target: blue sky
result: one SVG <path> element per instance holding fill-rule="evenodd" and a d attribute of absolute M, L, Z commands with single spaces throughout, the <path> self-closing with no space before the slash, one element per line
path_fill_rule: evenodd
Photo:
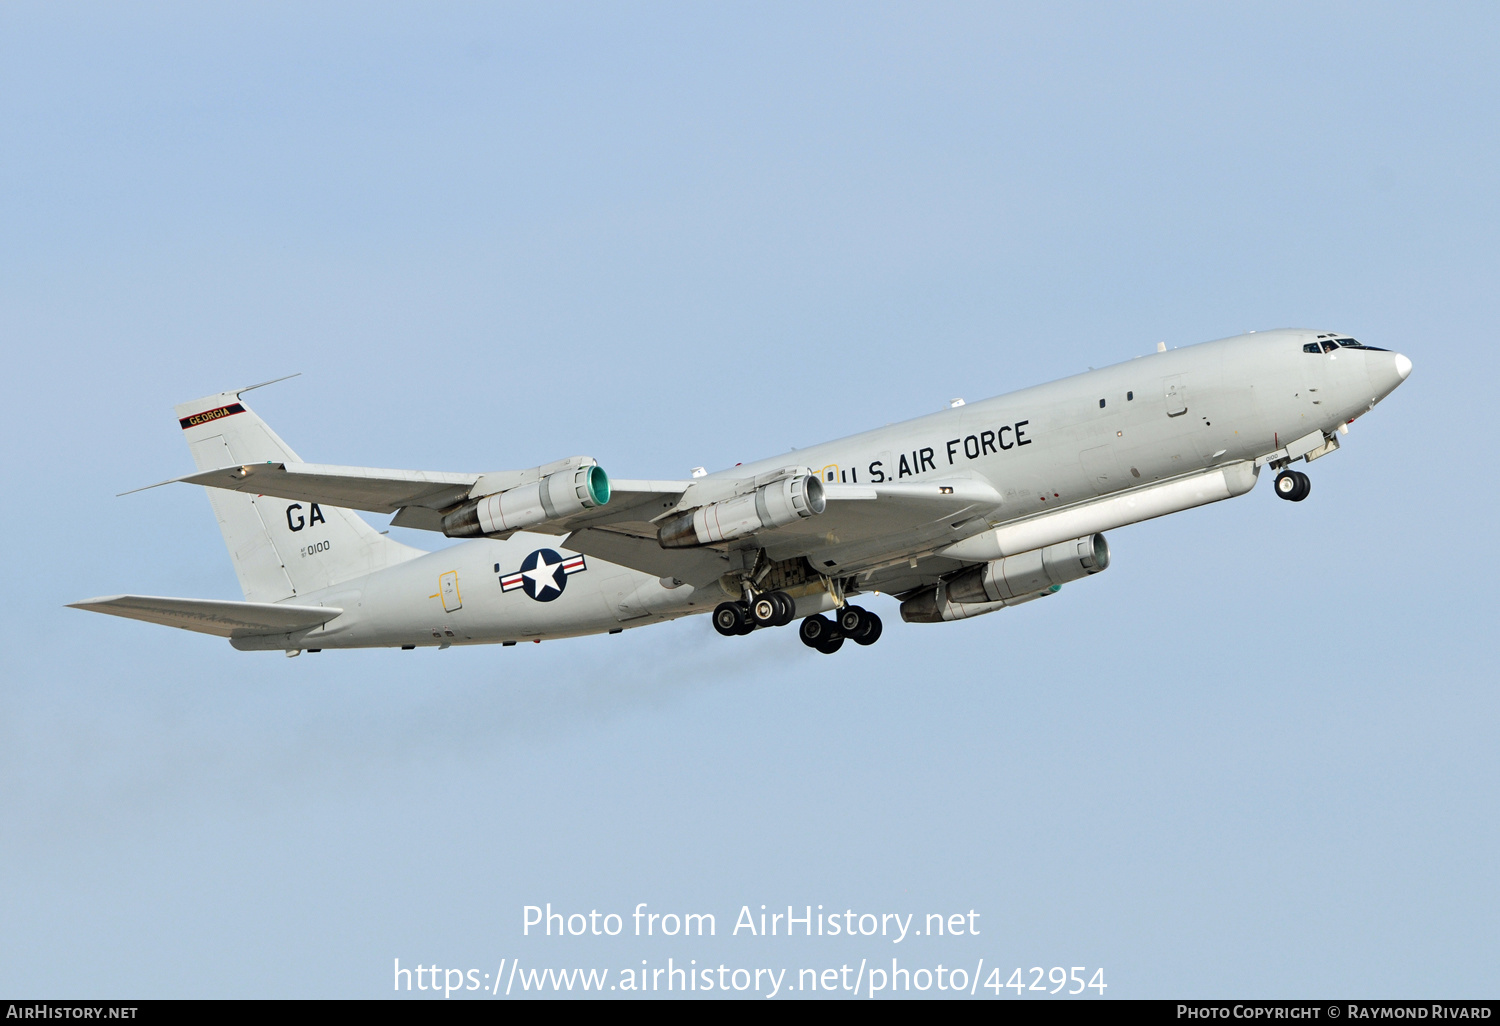
<path fill-rule="evenodd" d="M 401 963 L 629 966 L 671 958 L 793 968 L 898 956 L 913 963 L 1104 967 L 1110 996 L 1494 995 L 1500 961 L 1492 536 L 1496 489 L 1488 455 L 1495 375 L 1498 19 L 1488 5 L 415 5 L 73 6 L 15 3 L 0 8 L 0 319 L 9 551 L 0 714 L 0 991 L 17 996 L 383 996 Z M 1264 482 L 1246 498 L 1112 533 L 1113 567 L 1046 602 L 946 626 L 900 624 L 888 599 L 880 646 L 823 659 L 782 631 L 721 640 L 703 618 L 608 637 L 504 649 L 252 656 L 215 639 L 63 609 L 65 602 L 111 592 L 240 597 L 207 502 L 185 486 L 113 498 L 191 467 L 170 413 L 173 402 L 293 372 L 303 376 L 252 395 L 255 407 L 307 460 L 467 471 L 522 466 L 587 451 L 619 477 L 672 477 L 766 455 L 1171 346 L 1284 325 L 1327 327 L 1411 356 L 1413 377 L 1315 467 L 1309 502 L 1279 503 Z M 842 939 L 683 942 L 522 938 L 521 906 L 549 902 L 562 909 L 714 911 L 724 933 L 742 904 L 910 912 L 979 910 L 983 934 L 899 948 Z"/>

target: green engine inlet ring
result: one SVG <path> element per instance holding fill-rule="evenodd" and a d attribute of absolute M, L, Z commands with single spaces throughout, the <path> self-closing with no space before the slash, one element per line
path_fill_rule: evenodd
<path fill-rule="evenodd" d="M 595 506 L 602 506 L 608 503 L 611 495 L 610 481 L 607 474 L 602 467 L 596 465 L 589 468 L 586 477 L 586 485 L 589 496 Z"/>

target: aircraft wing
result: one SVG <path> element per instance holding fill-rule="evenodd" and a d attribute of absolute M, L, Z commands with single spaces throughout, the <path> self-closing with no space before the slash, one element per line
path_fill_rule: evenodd
<path fill-rule="evenodd" d="M 90 599 L 69 605 L 70 607 L 136 619 L 223 637 L 282 633 L 319 626 L 337 617 L 344 611 L 340 608 L 332 607 L 149 596 L 120 595 Z"/>
<path fill-rule="evenodd" d="M 648 522 L 676 506 L 691 482 L 687 481 L 611 480 L 611 496 L 607 504 L 528 528 L 532 532 L 565 535 L 570 532 L 597 526 L 638 522 Z"/>
<path fill-rule="evenodd" d="M 487 474 L 419 471 L 281 462 L 271 462 L 225 467 L 173 479 L 165 483 L 186 483 L 394 515 L 393 526 L 442 532 L 442 512 L 477 494 L 482 495 L 514 484 L 514 473 Z M 534 532 L 561 535 L 589 526 L 627 520 L 648 520 L 676 505 L 690 481 L 619 480 L 611 482 L 609 501 L 604 505 L 526 528 Z"/>
<path fill-rule="evenodd" d="M 662 578 L 671 578 L 701 588 L 711 583 L 731 569 L 727 553 L 714 548 L 664 549 L 658 544 L 655 526 L 643 523 L 624 523 L 576 530 L 566 538 L 566 548 Z"/>
<path fill-rule="evenodd" d="M 825 484 L 824 489 L 827 505 L 824 513 L 754 534 L 751 539 L 776 561 L 804 555 L 821 571 L 845 573 L 846 568 L 885 556 L 926 547 L 936 540 L 949 536 L 957 527 L 998 508 L 1002 497 L 992 485 L 982 480 L 957 478 L 948 480 L 864 485 Z"/>
<path fill-rule="evenodd" d="M 806 557 L 818 571 L 841 575 L 908 552 L 926 550 L 953 539 L 956 528 L 996 509 L 1002 496 L 987 482 L 967 478 L 944 481 L 869 485 L 828 484 L 823 487 L 827 504 L 823 513 L 726 543 L 687 548 L 664 548 L 657 542 L 657 524 L 641 517 L 583 526 L 565 541 L 569 548 L 661 577 L 673 577 L 700 588 L 738 565 L 731 556 L 734 549 L 764 549 L 773 561 Z M 652 509 L 663 512 L 671 495 L 661 495 L 658 504 L 643 503 L 637 507 L 643 514 Z"/>
<path fill-rule="evenodd" d="M 482 474 L 417 471 L 293 463 L 258 463 L 216 469 L 182 477 L 164 483 L 182 482 L 270 496 L 390 514 L 408 505 L 441 510 L 465 499 Z"/>
<path fill-rule="evenodd" d="M 988 482 L 968 477 L 947 480 L 859 485 L 828 483 L 823 488 L 827 503 L 824 513 L 760 531 L 731 543 L 667 552 L 656 543 L 658 520 L 673 510 L 685 510 L 741 492 L 753 482 L 654 480 L 613 480 L 607 503 L 527 527 L 528 531 L 571 537 L 570 548 L 663 577 L 675 577 L 699 586 L 728 570 L 732 549 L 763 548 L 775 561 L 805 556 L 822 572 L 839 572 L 941 541 L 952 543 L 957 526 L 997 509 L 1002 497 Z M 181 482 L 395 515 L 391 525 L 442 532 L 442 512 L 472 497 L 514 486 L 523 471 L 483 474 L 398 470 L 282 462 L 270 462 L 220 468 L 174 479 Z M 694 492 L 705 486 L 714 488 L 695 503 Z"/>

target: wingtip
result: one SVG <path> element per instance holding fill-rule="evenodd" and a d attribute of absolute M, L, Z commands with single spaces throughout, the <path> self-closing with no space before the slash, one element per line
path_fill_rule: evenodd
<path fill-rule="evenodd" d="M 65 608 L 73 608 L 88 611 L 94 611 L 97 606 L 106 605 L 125 597 L 121 595 L 96 597 L 65 604 Z"/>
<path fill-rule="evenodd" d="M 126 492 L 116 493 L 115 497 L 121 497 L 160 487 L 172 483 L 176 483 L 184 481 L 187 477 L 191 477 L 196 475 L 184 475 L 186 476 L 168 479 L 148 485 L 125 491 Z"/>

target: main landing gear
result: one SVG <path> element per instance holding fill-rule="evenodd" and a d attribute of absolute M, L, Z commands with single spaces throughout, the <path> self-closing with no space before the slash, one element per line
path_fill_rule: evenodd
<path fill-rule="evenodd" d="M 1299 471 L 1284 470 L 1276 477 L 1274 485 L 1277 496 L 1288 501 L 1299 502 L 1303 500 L 1310 494 L 1311 486 L 1310 478 L 1306 474 Z"/>
<path fill-rule="evenodd" d="M 837 614 L 834 620 L 821 615 L 810 616 L 804 619 L 799 630 L 799 635 L 804 644 L 824 654 L 832 654 L 841 648 L 846 638 L 850 639 L 863 646 L 874 644 L 882 634 L 882 622 L 876 614 L 857 606 L 845 605 Z"/>
<path fill-rule="evenodd" d="M 877 615 L 858 606 L 846 605 L 831 619 L 820 614 L 805 618 L 798 631 L 803 643 L 825 654 L 837 652 L 847 638 L 860 645 L 872 645 L 882 634 L 882 622 Z M 756 596 L 751 602 L 723 602 L 716 607 L 712 615 L 714 629 L 723 636 L 745 635 L 760 627 L 776 627 L 788 625 L 795 616 L 795 601 L 781 591 Z"/>
<path fill-rule="evenodd" d="M 759 627 L 785 626 L 795 618 L 795 600 L 781 591 L 775 591 L 758 596 L 751 602 L 724 602 L 715 608 L 712 619 L 715 629 L 723 636 L 745 635 Z"/>

